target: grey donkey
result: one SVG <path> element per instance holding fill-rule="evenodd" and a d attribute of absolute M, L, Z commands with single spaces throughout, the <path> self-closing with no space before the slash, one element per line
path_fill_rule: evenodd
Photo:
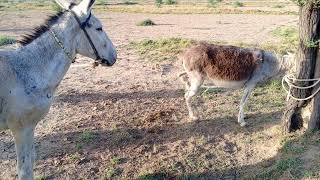
<path fill-rule="evenodd" d="M 15 50 L 10 51 L 4 50 L 0 51 L 0 130 L 5 130 L 10 129 L 14 137 L 17 157 L 17 169 L 19 180 L 34 180 L 33 169 L 35 158 L 34 135 L 34 131 L 37 124 L 48 112 L 53 100 L 53 95 L 74 59 L 77 53 L 95 60 L 103 65 L 112 66 L 116 61 L 117 55 L 115 47 L 104 31 L 100 22 L 91 12 L 94 0 L 84 0 L 77 4 L 72 3 L 62 0 L 55 0 L 64 10 L 49 18 L 45 23 L 34 29 L 33 33 L 25 36 L 20 42 L 22 46 Z"/>
<path fill-rule="evenodd" d="M 182 61 L 185 72 L 180 73 L 179 76 L 184 83 L 185 83 L 186 89 L 185 97 L 187 106 L 189 113 L 189 117 L 193 120 L 197 120 L 198 116 L 194 111 L 191 101 L 193 96 L 197 95 L 200 88 L 207 78 L 215 87 L 220 88 L 237 89 L 244 88 L 244 94 L 240 103 L 240 108 L 238 116 L 238 122 L 241 126 L 245 126 L 247 124 L 244 120 L 244 107 L 251 93 L 258 83 L 263 83 L 272 78 L 282 74 L 291 68 L 292 64 L 290 56 L 286 56 L 278 59 L 273 53 L 264 51 L 259 49 L 250 49 L 231 46 L 222 46 L 205 43 L 200 43 L 189 48 L 179 55 L 179 59 Z"/>

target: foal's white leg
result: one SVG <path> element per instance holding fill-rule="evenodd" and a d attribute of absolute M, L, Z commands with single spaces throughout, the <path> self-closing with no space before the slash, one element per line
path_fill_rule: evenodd
<path fill-rule="evenodd" d="M 17 156 L 17 167 L 19 180 L 33 180 L 34 178 L 33 171 L 33 167 L 35 158 L 34 137 L 34 132 L 35 126 L 28 126 L 30 127 L 25 127 L 17 129 L 11 129 L 13 133 L 15 141 L 15 144 Z"/>
<path fill-rule="evenodd" d="M 188 78 L 188 76 L 186 72 L 182 72 L 178 74 L 178 76 L 180 79 L 185 85 L 185 89 L 189 89 L 190 85 Z"/>
<path fill-rule="evenodd" d="M 246 122 L 244 120 L 244 108 L 250 95 L 254 88 L 254 86 L 248 86 L 250 87 L 246 87 L 244 91 L 244 95 L 242 97 L 240 104 L 240 109 L 238 117 L 238 124 L 239 122 L 241 126 L 245 126 L 246 124 Z"/>
<path fill-rule="evenodd" d="M 204 81 L 201 75 L 202 74 L 197 73 L 193 73 L 189 75 L 190 85 L 185 94 L 185 97 L 188 110 L 189 114 L 189 117 L 193 120 L 197 120 L 198 118 L 195 114 L 193 109 L 192 106 L 191 101 L 193 96 L 194 96 L 198 93 L 199 89 L 203 83 Z"/>

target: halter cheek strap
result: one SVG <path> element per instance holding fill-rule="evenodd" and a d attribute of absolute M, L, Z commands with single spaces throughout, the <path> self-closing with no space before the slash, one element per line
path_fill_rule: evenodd
<path fill-rule="evenodd" d="M 101 57 L 100 57 L 98 52 L 95 46 L 88 33 L 86 29 L 86 27 L 90 27 L 89 21 L 91 17 L 91 11 L 90 13 L 86 20 L 83 22 L 80 21 L 80 20 L 75 13 L 71 10 L 69 10 L 74 16 L 80 27 L 84 33 L 88 40 L 90 44 L 90 45 L 92 48 L 96 57 L 96 60 L 101 60 Z"/>

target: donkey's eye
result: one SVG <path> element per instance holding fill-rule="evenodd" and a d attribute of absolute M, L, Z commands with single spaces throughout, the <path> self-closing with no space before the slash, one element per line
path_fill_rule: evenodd
<path fill-rule="evenodd" d="M 96 28 L 97 31 L 101 31 L 104 30 L 100 27 L 101 28 Z"/>

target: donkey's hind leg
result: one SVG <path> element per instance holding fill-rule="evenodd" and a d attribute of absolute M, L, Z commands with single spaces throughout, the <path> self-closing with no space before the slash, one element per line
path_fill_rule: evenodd
<path fill-rule="evenodd" d="M 241 100 L 240 104 L 240 108 L 238 118 L 238 124 L 239 122 L 241 126 L 245 126 L 246 124 L 246 122 L 244 120 L 244 108 L 246 104 L 248 99 L 249 99 L 249 97 L 253 90 L 255 86 L 249 86 L 245 88 L 244 93 Z"/>
<path fill-rule="evenodd" d="M 190 86 L 188 86 L 188 88 L 185 94 L 185 97 L 188 110 L 189 114 L 189 117 L 193 120 L 197 120 L 198 118 L 195 114 L 193 109 L 191 101 L 193 96 L 194 96 L 198 93 L 199 89 L 203 83 L 204 81 L 204 79 L 200 73 L 196 72 L 193 72 L 189 74 L 188 73 L 189 77 Z"/>

